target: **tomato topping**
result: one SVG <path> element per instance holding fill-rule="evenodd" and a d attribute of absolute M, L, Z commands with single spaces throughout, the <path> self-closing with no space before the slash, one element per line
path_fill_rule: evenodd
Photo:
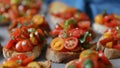
<path fill-rule="evenodd" d="M 114 39 L 110 37 L 111 38 L 107 38 L 100 40 L 100 44 L 104 45 L 108 42 L 110 42 Z"/>
<path fill-rule="evenodd" d="M 50 34 L 55 36 L 59 35 L 59 34 L 61 31 L 61 29 L 55 29 L 51 31 Z"/>
<path fill-rule="evenodd" d="M 33 47 L 30 41 L 28 40 L 24 40 L 20 41 L 16 44 L 15 49 L 16 51 L 21 52 L 27 52 L 32 50 L 33 48 Z"/>
<path fill-rule="evenodd" d="M 77 38 L 81 38 L 79 37 L 84 34 L 84 31 L 82 29 L 76 28 L 74 29 L 73 29 L 69 31 L 71 37 L 72 36 Z"/>
<path fill-rule="evenodd" d="M 11 39 L 12 37 L 16 40 L 19 41 L 24 39 L 29 38 L 29 34 L 27 30 L 27 27 L 20 27 L 22 28 L 18 28 L 13 32 L 11 34 Z"/>
<path fill-rule="evenodd" d="M 98 53 L 96 51 L 92 50 L 88 50 L 90 49 L 82 51 L 79 58 L 81 59 L 86 57 L 89 58 L 93 58 L 97 60 L 98 58 Z"/>
<path fill-rule="evenodd" d="M 75 37 L 69 37 L 65 39 L 64 47 L 69 50 L 72 50 L 76 48 L 78 44 L 78 39 Z"/>
<path fill-rule="evenodd" d="M 13 45 L 14 47 L 17 42 L 14 40 L 9 40 L 7 44 L 6 43 L 5 48 L 9 49 L 13 47 Z"/>
<path fill-rule="evenodd" d="M 54 50 L 58 51 L 62 51 L 64 48 L 64 44 L 63 46 L 64 42 L 64 39 L 58 37 L 54 39 L 53 39 L 50 44 L 51 48 Z"/>
<path fill-rule="evenodd" d="M 109 27 L 114 27 L 118 25 L 118 24 L 117 20 L 113 14 L 109 14 L 111 15 L 106 15 L 103 19 L 104 24 Z"/>
<path fill-rule="evenodd" d="M 113 48 L 120 50 L 120 45 L 114 45 Z"/>
<path fill-rule="evenodd" d="M 110 64 L 110 61 L 107 59 L 102 51 L 99 51 L 99 58 L 101 59 L 102 63 L 109 64 Z"/>
<path fill-rule="evenodd" d="M 34 60 L 34 56 L 31 56 L 29 57 L 24 60 L 23 59 L 22 65 L 26 65 Z"/>
<path fill-rule="evenodd" d="M 82 29 L 88 29 L 90 26 L 90 21 L 81 21 L 77 23 L 78 27 Z"/>

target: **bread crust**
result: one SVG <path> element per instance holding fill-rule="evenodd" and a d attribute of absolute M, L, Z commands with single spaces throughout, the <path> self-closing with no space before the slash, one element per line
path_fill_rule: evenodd
<path fill-rule="evenodd" d="M 42 68 L 51 68 L 51 62 L 49 61 L 42 61 L 38 62 L 42 65 Z"/>
<path fill-rule="evenodd" d="M 6 49 L 4 46 L 3 51 L 3 55 L 6 59 L 17 55 L 20 54 L 27 54 L 25 55 L 29 56 L 33 55 L 35 59 L 36 58 L 39 57 L 40 53 L 41 55 L 41 51 L 45 44 L 45 42 L 42 43 L 42 44 L 35 46 L 34 47 L 32 51 L 26 52 L 18 52 L 14 50 L 10 49 Z"/>
<path fill-rule="evenodd" d="M 99 43 L 100 40 L 104 38 L 102 37 L 101 37 L 98 42 L 97 45 L 97 49 L 100 50 L 102 50 L 103 51 L 105 56 L 109 59 L 111 59 L 120 58 L 120 50 L 115 49 L 111 48 L 105 48 L 104 46 Z"/>
<path fill-rule="evenodd" d="M 73 52 L 59 52 L 55 51 L 50 48 L 48 48 L 46 52 L 46 59 L 51 61 L 54 62 L 60 63 L 61 62 L 65 63 L 71 61 L 69 60 L 77 59 L 79 57 L 79 53 Z"/>

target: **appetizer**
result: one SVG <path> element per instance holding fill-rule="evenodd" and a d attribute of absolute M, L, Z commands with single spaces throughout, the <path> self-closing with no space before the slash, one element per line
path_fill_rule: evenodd
<path fill-rule="evenodd" d="M 46 40 L 45 39 L 43 31 L 41 29 L 37 29 L 33 27 L 29 27 L 25 26 L 25 27 L 16 28 L 10 35 L 10 38 L 8 42 L 4 47 L 3 50 L 3 54 L 5 58 L 8 58 L 14 56 L 18 54 L 22 54 L 20 53 L 24 54 L 29 55 L 27 56 L 34 55 L 35 58 L 39 57 L 40 54 L 42 49 L 44 46 Z"/>
<path fill-rule="evenodd" d="M 74 18 L 78 20 L 87 21 L 89 20 L 89 17 L 83 12 L 77 10 L 77 9 L 70 7 L 69 7 L 66 5 L 60 2 L 54 2 L 52 3 L 51 4 L 49 9 L 49 13 L 52 24 L 55 25 L 58 23 L 62 22 L 67 19 Z M 62 8 L 61 9 L 61 7 L 62 7 Z"/>
<path fill-rule="evenodd" d="M 33 62 L 34 58 L 33 56 L 29 56 L 29 57 L 24 54 L 20 54 L 18 55 L 17 55 L 13 57 L 6 59 L 2 64 L 0 68 L 51 68 L 51 64 L 50 61 L 41 61 L 43 62 L 39 61 L 41 62 L 34 61 Z"/>
<path fill-rule="evenodd" d="M 80 55 L 79 59 L 73 60 L 67 63 L 65 67 L 66 68 L 113 68 L 112 64 L 110 62 L 104 55 L 101 51 L 99 52 L 97 52 L 93 50 L 87 50 L 83 51 Z"/>
<path fill-rule="evenodd" d="M 26 16 L 24 17 L 28 16 L 26 17 L 32 16 L 38 13 L 40 9 L 42 2 L 41 0 L 0 0 L 0 24 L 6 24 L 13 20 L 15 20 L 17 17 Z"/>
<path fill-rule="evenodd" d="M 79 53 L 83 50 L 85 49 L 89 49 L 89 48 L 93 47 L 94 43 L 92 43 L 92 41 L 95 36 L 94 32 L 91 30 L 89 26 L 90 22 L 78 22 L 74 19 L 69 19 L 65 21 L 64 24 L 60 25 L 58 25 L 56 29 L 53 31 L 51 32 L 54 32 L 57 36 L 54 38 L 53 39 L 50 44 L 50 46 L 47 50 L 46 57 L 47 59 L 52 61 L 55 62 L 67 62 L 73 59 L 78 58 Z M 82 25 L 79 25 L 80 24 Z"/>
<path fill-rule="evenodd" d="M 31 18 L 25 17 L 20 17 L 13 21 L 12 22 L 8 29 L 9 32 L 11 32 L 15 30 L 17 28 L 24 26 L 31 27 L 38 28 L 42 29 L 45 34 L 45 35 L 49 35 L 47 34 L 50 30 L 49 25 L 48 24 L 44 17 L 44 16 L 39 15 L 35 15 Z"/>
<path fill-rule="evenodd" d="M 93 28 L 96 32 L 101 34 L 104 33 L 105 30 L 109 28 L 113 28 L 120 25 L 120 16 L 116 14 L 112 13 L 111 14 L 107 14 L 106 12 L 102 14 L 98 14 L 94 19 L 95 23 L 93 24 Z"/>
<path fill-rule="evenodd" d="M 104 32 L 102 36 L 99 40 L 97 44 L 97 48 L 98 50 L 102 50 L 107 58 L 110 59 L 119 58 L 120 56 L 119 52 L 120 54 L 120 42 L 119 44 L 120 36 L 120 26 L 117 26 L 117 27 L 109 29 L 108 29 Z"/>

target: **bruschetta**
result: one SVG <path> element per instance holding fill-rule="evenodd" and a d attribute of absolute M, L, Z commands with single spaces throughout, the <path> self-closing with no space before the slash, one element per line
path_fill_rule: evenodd
<path fill-rule="evenodd" d="M 47 49 L 46 56 L 47 59 L 52 61 L 55 62 L 67 62 L 73 59 L 78 58 L 79 53 L 82 51 L 82 50 L 91 48 L 93 45 L 94 44 L 90 42 L 94 39 L 95 35 L 95 34 L 89 27 L 90 22 L 78 22 L 74 19 L 73 18 L 68 20 L 67 20 L 63 23 L 65 24 L 59 24 L 56 29 L 52 31 L 54 35 L 54 32 L 57 36 L 54 38 L 53 39 L 50 44 L 50 47 Z M 56 31 L 57 31 L 58 29 L 59 33 L 55 32 Z M 77 25 L 80 24 L 82 25 Z"/>
<path fill-rule="evenodd" d="M 18 55 L 17 55 L 13 57 L 7 59 L 1 64 L 0 68 L 51 68 L 51 62 L 49 61 L 34 61 L 34 57 L 33 56 L 29 56 L 29 57 L 24 54 L 20 54 Z"/>
<path fill-rule="evenodd" d="M 16 28 L 15 31 L 14 31 L 10 34 L 10 38 L 8 42 L 3 48 L 3 54 L 5 58 L 8 58 L 14 56 L 18 54 L 22 54 L 20 53 L 24 54 L 29 55 L 27 56 L 34 55 L 35 58 L 39 57 L 40 54 L 42 49 L 45 45 L 45 40 L 46 42 L 45 37 L 43 31 L 41 29 L 37 29 L 32 27 L 26 27 L 28 26 L 24 27 Z"/>
<path fill-rule="evenodd" d="M 120 16 L 116 14 L 112 13 L 111 14 L 103 13 L 104 14 L 99 14 L 95 16 L 94 21 L 96 23 L 93 23 L 93 28 L 96 32 L 100 34 L 104 33 L 105 30 L 109 28 L 113 28 L 120 25 L 119 21 L 120 23 Z"/>
<path fill-rule="evenodd" d="M 0 25 L 9 24 L 10 24 L 11 21 L 14 20 L 19 17 L 23 16 L 27 17 L 25 16 L 30 17 L 38 13 L 39 13 L 40 7 L 41 9 L 42 1 L 40 0 L 19 0 L 21 1 L 17 0 L 1 0 L 0 3 L 1 3 L 0 8 Z"/>
<path fill-rule="evenodd" d="M 48 25 L 47 21 L 46 21 L 44 16 L 40 15 L 36 14 L 38 15 L 34 15 L 32 18 L 24 17 L 20 17 L 13 21 L 12 22 L 8 29 L 9 32 L 11 32 L 15 30 L 17 28 L 24 26 L 31 27 L 38 28 L 42 29 L 46 36 L 47 35 L 48 35 L 49 30 L 50 31 L 49 25 Z"/>
<path fill-rule="evenodd" d="M 120 28 L 118 25 L 117 27 L 106 30 L 103 34 L 99 40 L 97 44 L 97 48 L 98 50 L 102 50 L 107 58 L 110 59 L 120 58 L 120 53 L 119 55 L 120 51 L 120 46 L 119 45 L 120 35 L 119 37 L 120 33 Z"/>
<path fill-rule="evenodd" d="M 80 55 L 79 59 L 76 59 L 71 61 L 66 64 L 65 68 L 113 68 L 112 64 L 110 62 L 104 55 L 102 52 L 97 52 L 93 50 L 86 50 L 84 51 L 83 51 Z"/>
<path fill-rule="evenodd" d="M 62 22 L 67 19 L 71 18 L 75 18 L 79 20 L 80 20 L 84 21 L 82 20 L 87 21 L 89 20 L 89 17 L 83 12 L 79 11 L 75 8 L 70 7 L 64 4 L 65 3 L 57 2 L 53 2 L 52 4 L 51 2 L 49 9 L 49 13 L 50 19 L 53 25 L 57 25 L 55 24 Z"/>

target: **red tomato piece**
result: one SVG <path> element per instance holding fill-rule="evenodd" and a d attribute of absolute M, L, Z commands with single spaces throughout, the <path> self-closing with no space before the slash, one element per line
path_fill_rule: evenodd
<path fill-rule="evenodd" d="M 78 27 L 84 29 L 88 29 L 90 26 L 90 21 L 81 21 L 77 23 Z"/>
<path fill-rule="evenodd" d="M 120 45 L 115 45 L 112 47 L 118 50 L 120 50 Z"/>
<path fill-rule="evenodd" d="M 55 29 L 50 32 L 51 35 L 55 35 L 56 36 L 60 34 L 61 30 L 62 29 Z"/>
<path fill-rule="evenodd" d="M 27 58 L 28 57 L 24 54 L 19 54 L 17 55 L 18 59 L 19 59 L 23 60 Z"/>
<path fill-rule="evenodd" d="M 73 29 L 69 31 L 71 37 L 72 36 L 77 38 L 81 38 L 79 37 L 84 34 L 84 31 L 82 29 L 76 28 L 74 29 Z"/>
<path fill-rule="evenodd" d="M 98 51 L 100 52 L 98 53 L 99 55 L 100 60 L 101 58 L 102 63 L 106 64 L 110 64 L 110 61 L 107 59 L 102 51 Z"/>
<path fill-rule="evenodd" d="M 9 40 L 7 44 L 6 43 L 5 48 L 9 49 L 16 45 L 17 42 L 14 40 Z"/>
<path fill-rule="evenodd" d="M 22 65 L 26 65 L 34 60 L 34 56 L 31 56 L 29 57 L 24 60 L 23 59 Z"/>
<path fill-rule="evenodd" d="M 110 37 L 111 38 L 107 38 L 100 40 L 100 44 L 105 45 L 106 45 L 107 42 L 110 42 L 114 39 Z"/>
<path fill-rule="evenodd" d="M 30 41 L 28 40 L 23 40 L 21 41 L 20 41 L 16 44 L 15 49 L 16 51 L 21 52 L 25 52 L 30 51 L 34 48 L 33 47 Z"/>
<path fill-rule="evenodd" d="M 78 39 L 75 37 L 69 37 L 65 39 L 65 42 L 64 47 L 69 50 L 72 50 L 76 48 L 78 44 Z"/>

